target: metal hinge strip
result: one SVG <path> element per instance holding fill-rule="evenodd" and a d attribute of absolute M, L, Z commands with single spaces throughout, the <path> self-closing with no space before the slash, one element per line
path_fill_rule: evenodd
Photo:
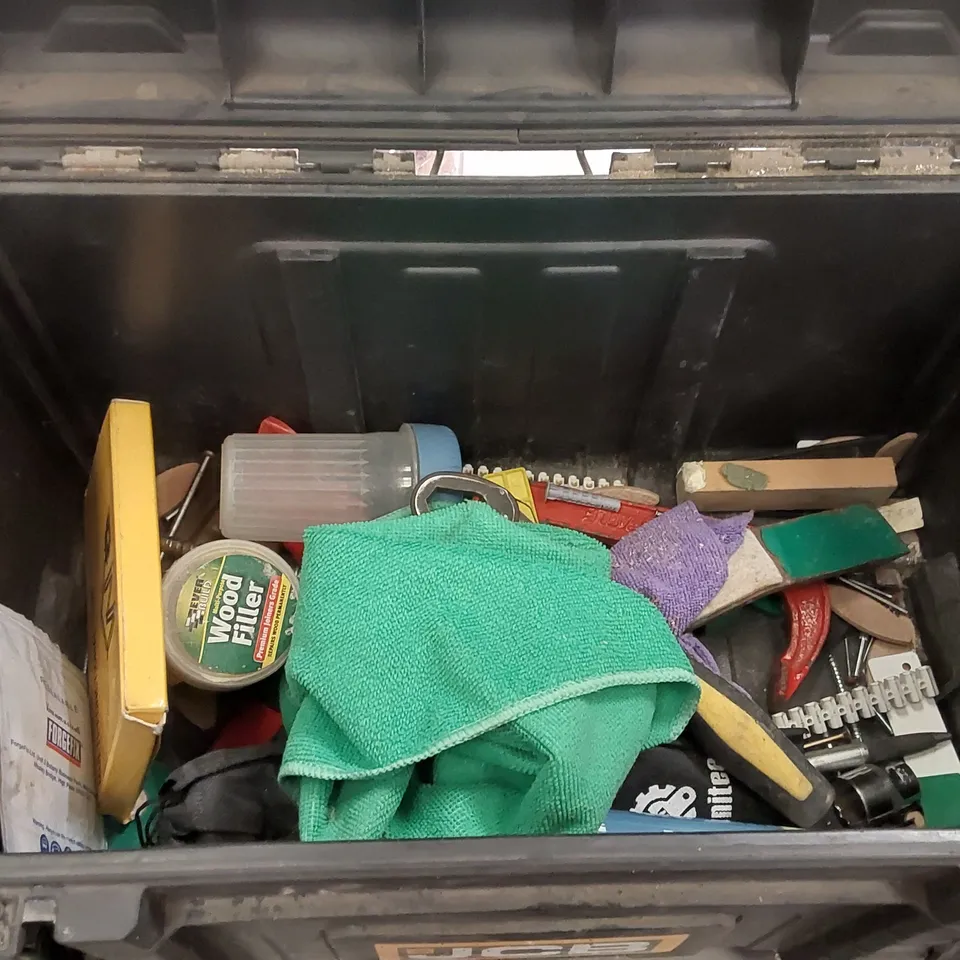
<path fill-rule="evenodd" d="M 960 151 L 953 142 L 940 142 L 804 143 L 780 140 L 739 144 L 703 143 L 654 143 L 634 151 L 613 153 L 609 173 L 612 179 L 655 180 L 737 179 L 752 180 L 832 176 L 945 177 L 960 174 Z M 305 154 L 302 149 L 285 147 L 241 147 L 194 149 L 161 146 L 93 145 L 56 149 L 13 145 L 0 148 L 0 171 L 23 172 L 60 169 L 71 174 L 138 176 L 203 171 L 231 176 L 278 177 L 371 174 L 392 178 L 416 176 L 415 152 L 410 150 L 320 151 Z"/>
<path fill-rule="evenodd" d="M 180 148 L 104 145 L 67 147 L 51 156 L 51 151 L 35 152 L 26 147 L 0 148 L 0 170 L 23 171 L 46 169 L 59 165 L 66 172 L 87 174 L 186 173 L 202 170 L 231 175 L 262 176 L 287 176 L 303 174 L 334 174 L 371 173 L 391 177 L 416 175 L 414 151 L 375 150 L 363 152 L 321 151 L 305 156 L 299 148 L 281 147 L 236 147 L 189 150 Z"/>
<path fill-rule="evenodd" d="M 613 152 L 609 174 L 614 179 L 693 179 L 716 178 L 754 179 L 833 175 L 914 176 L 950 176 L 960 173 L 960 160 L 953 144 L 937 144 L 885 143 L 881 146 L 813 145 L 780 142 L 767 144 L 762 143 L 740 146 L 676 145 L 655 145 L 633 152 Z"/>

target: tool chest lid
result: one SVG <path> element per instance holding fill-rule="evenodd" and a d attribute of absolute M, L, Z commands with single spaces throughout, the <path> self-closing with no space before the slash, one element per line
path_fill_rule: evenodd
<path fill-rule="evenodd" d="M 42 0 L 0 8 L 0 122 L 53 122 L 47 133 L 62 141 L 66 124 L 127 123 L 166 138 L 205 125 L 258 129 L 308 125 L 327 141 L 372 140 L 385 147 L 435 142 L 605 145 L 622 142 L 639 126 L 682 125 L 694 128 L 816 129 L 868 123 L 886 128 L 956 119 L 960 108 L 960 0 L 500 0 L 154 0 L 88 3 Z"/>

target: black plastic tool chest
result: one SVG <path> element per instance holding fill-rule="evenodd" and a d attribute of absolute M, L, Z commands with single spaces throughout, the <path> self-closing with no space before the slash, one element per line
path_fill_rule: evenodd
<path fill-rule="evenodd" d="M 198 0 L 81 4 L 46 1 L 0 8 L 0 600 L 62 637 L 76 636 L 79 508 L 99 419 L 111 396 L 150 400 L 161 466 L 194 454 L 272 414 L 314 431 L 388 430 L 406 421 L 444 423 L 456 430 L 469 461 L 627 479 L 669 490 L 677 460 L 737 450 L 762 454 L 807 437 L 923 431 L 905 471 L 925 510 L 924 550 L 932 556 L 960 545 L 960 2 L 832 0 Z M 0 857 L 0 955 L 85 953 L 106 960 L 220 958 L 235 960 L 509 960 L 742 950 L 806 958 L 951 957 L 960 939 L 960 835 L 950 832 L 884 830 L 870 832 L 625 836 L 198 848 L 126 853 Z M 475 180 L 428 175 L 443 159 L 414 152 L 467 149 L 581 150 L 585 175 L 563 179 Z"/>

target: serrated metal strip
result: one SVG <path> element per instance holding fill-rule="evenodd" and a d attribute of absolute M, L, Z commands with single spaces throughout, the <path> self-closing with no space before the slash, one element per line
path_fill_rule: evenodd
<path fill-rule="evenodd" d="M 536 474 L 528 467 L 524 467 L 528 478 L 532 481 L 544 482 L 575 489 L 580 488 L 587 490 L 621 487 L 626 485 L 622 479 L 616 479 L 611 482 L 606 478 L 596 478 L 571 474 L 565 476 L 558 472 L 551 474 L 545 471 L 540 471 Z M 500 466 L 491 468 L 485 464 L 481 464 L 475 467 L 468 462 L 462 465 L 462 472 L 469 475 L 475 474 L 482 477 L 503 472 L 504 468 Z"/>
<path fill-rule="evenodd" d="M 918 703 L 925 699 L 934 699 L 940 692 L 930 666 L 923 666 L 918 669 L 887 678 L 879 682 L 853 688 L 840 694 L 790 708 L 786 711 L 773 714 L 772 719 L 777 727 L 784 730 L 803 729 L 819 735 L 865 719 L 903 707 L 908 703 Z"/>

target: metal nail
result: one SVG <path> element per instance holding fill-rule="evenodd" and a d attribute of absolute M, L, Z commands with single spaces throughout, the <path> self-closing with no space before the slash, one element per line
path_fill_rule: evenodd
<path fill-rule="evenodd" d="M 835 656 L 832 652 L 827 658 L 830 670 L 834 678 L 838 693 L 844 693 L 849 689 L 841 672 Z M 862 734 L 860 730 L 859 723 L 849 720 L 848 724 L 851 735 L 857 741 L 862 741 Z"/>
<path fill-rule="evenodd" d="M 875 714 L 876 717 L 882 724 L 891 735 L 894 735 L 894 730 L 893 732 L 892 726 L 886 716 L 879 712 Z"/>
<path fill-rule="evenodd" d="M 874 641 L 873 637 L 861 632 L 860 641 L 854 667 L 854 675 L 855 681 L 859 681 L 860 676 L 865 668 L 868 657 Z"/>
<path fill-rule="evenodd" d="M 840 575 L 838 579 L 849 584 L 853 584 L 876 595 L 885 597 L 888 599 L 893 599 L 893 594 L 888 590 L 874 583 L 859 580 L 855 577 L 848 575 Z"/>
<path fill-rule="evenodd" d="M 199 467 L 174 517 L 166 539 L 175 541 L 178 530 L 190 506 L 202 479 L 215 454 L 210 451 L 204 451 Z M 162 548 L 160 557 L 162 562 L 167 551 Z"/>
<path fill-rule="evenodd" d="M 890 609 L 903 615 L 908 615 L 907 609 L 903 606 L 895 602 L 890 596 L 876 588 L 849 577 L 841 576 L 837 580 L 844 585 L 876 600 Z"/>
<path fill-rule="evenodd" d="M 162 549 L 161 558 L 165 555 L 168 554 L 178 558 L 184 555 L 188 552 L 193 549 L 193 544 L 180 540 L 168 537 L 161 536 L 160 543 Z"/>

